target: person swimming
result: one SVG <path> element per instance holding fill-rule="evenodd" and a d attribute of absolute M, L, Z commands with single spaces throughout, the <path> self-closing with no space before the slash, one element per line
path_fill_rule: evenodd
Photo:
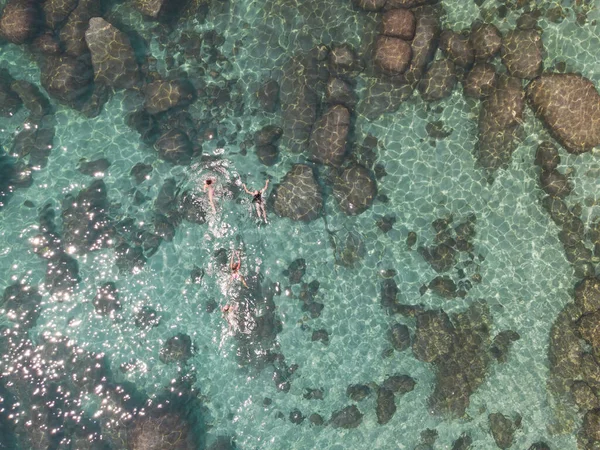
<path fill-rule="evenodd" d="M 228 332 L 235 332 L 239 330 L 238 318 L 237 315 L 238 309 L 238 305 L 234 303 L 233 305 L 227 304 L 221 308 L 222 314 L 223 314 L 223 318 L 227 321 L 228 325 Z"/>
<path fill-rule="evenodd" d="M 204 187 L 204 191 L 208 191 L 208 196 L 211 207 L 214 214 L 216 214 L 216 208 L 214 202 L 214 193 L 215 187 L 214 189 L 215 180 L 211 179 L 212 178 L 208 178 L 205 180 Z"/>
<path fill-rule="evenodd" d="M 231 255 L 230 263 L 231 277 L 234 280 L 240 280 L 245 287 L 248 288 L 248 286 L 244 278 L 240 273 L 241 265 L 241 260 L 239 252 L 234 250 Z M 237 261 L 235 261 L 235 257 L 237 257 Z"/>
<path fill-rule="evenodd" d="M 265 201 L 262 197 L 268 188 L 269 183 L 269 179 L 267 179 L 264 187 L 261 190 L 249 191 L 245 184 L 242 185 L 246 193 L 253 196 L 252 202 L 255 206 L 256 212 L 259 220 L 264 220 L 264 223 L 268 223 L 266 214 L 266 210 Z"/>

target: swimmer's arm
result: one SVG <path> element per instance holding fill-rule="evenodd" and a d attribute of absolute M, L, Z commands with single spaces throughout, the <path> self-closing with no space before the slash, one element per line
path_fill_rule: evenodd
<path fill-rule="evenodd" d="M 232 251 L 230 261 L 230 268 L 233 268 L 233 264 L 235 251 Z"/>
<path fill-rule="evenodd" d="M 261 191 L 261 193 L 263 193 L 267 190 L 269 183 L 269 181 L 271 180 L 267 179 L 264 187 Z"/>
<path fill-rule="evenodd" d="M 248 189 L 244 183 L 243 185 L 242 185 L 246 193 L 252 195 L 252 192 L 248 190 Z"/>

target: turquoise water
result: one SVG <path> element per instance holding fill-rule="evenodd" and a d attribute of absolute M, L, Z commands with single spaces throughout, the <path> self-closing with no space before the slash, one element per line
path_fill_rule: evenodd
<path fill-rule="evenodd" d="M 354 125 L 354 141 L 360 144 L 368 134 L 377 137 L 376 158 L 388 174 L 378 181 L 378 191 L 390 200 L 383 202 L 380 196 L 364 214 L 350 218 L 339 210 L 332 195 L 325 196 L 325 217 L 306 224 L 277 217 L 270 207 L 268 225 L 257 225 L 249 198 L 229 192 L 238 177 L 251 188 L 261 188 L 266 176 L 279 183 L 293 164 L 306 158 L 282 150 L 279 162 L 271 167 L 262 166 L 250 148 L 245 156 L 240 145 L 266 124 L 281 125 L 281 113 L 264 113 L 256 106 L 255 91 L 268 76 L 277 78 L 285 61 L 297 51 L 344 41 L 361 50 L 377 25 L 377 15 L 356 10 L 348 1 L 249 1 L 209 3 L 207 20 L 189 19 L 178 25 L 168 38 L 176 42 L 181 32 L 216 30 L 225 40 L 219 49 L 229 60 L 212 65 L 219 77 L 195 75 L 195 63 L 175 53 L 177 68 L 223 87 L 224 80 L 238 79 L 228 105 L 218 108 L 199 99 L 187 108 L 195 119 L 209 120 L 218 137 L 203 143 L 203 154 L 215 158 L 194 159 L 190 166 L 174 166 L 161 160 L 127 123 L 127 114 L 141 107 L 139 94 L 116 91 L 97 117 L 90 119 L 54 101 L 55 135 L 48 165 L 35 173 L 32 187 L 16 190 L 0 213 L 0 287 L 19 282 L 38 287 L 42 296 L 41 314 L 28 336 L 37 344 L 44 333 L 66 336 L 79 348 L 107 356 L 114 384 L 131 382 L 142 395 L 155 399 L 180 376 L 193 374 L 202 407 L 189 403 L 203 419 L 197 430 L 210 445 L 218 436 L 234 436 L 239 449 L 414 449 L 421 441 L 421 431 L 434 428 L 439 435 L 433 448 L 448 448 L 465 431 L 473 438 L 473 449 L 495 448 L 487 417 L 494 412 L 523 417 L 511 448 L 525 448 L 542 439 L 556 449 L 576 449 L 575 430 L 557 434 L 552 427 L 558 409 L 566 408 L 547 391 L 549 330 L 558 313 L 571 299 L 576 278 L 557 237 L 559 231 L 540 204 L 542 196 L 533 162 L 536 144 L 549 137 L 542 124 L 526 109 L 523 136 L 508 169 L 496 172 L 493 184 L 474 161 L 479 103 L 465 99 L 459 86 L 449 98 L 431 107 L 415 95 L 394 113 L 372 120 L 359 115 Z M 109 214 L 116 220 L 132 217 L 140 228 L 152 222 L 154 202 L 164 181 L 174 177 L 181 189 L 196 192 L 209 210 L 201 186 L 207 176 L 215 176 L 217 212 L 203 226 L 183 221 L 170 242 L 163 242 L 137 274 L 118 271 L 114 248 L 76 255 L 81 279 L 70 299 L 58 302 L 44 287 L 45 262 L 33 252 L 30 240 L 38 233 L 38 210 L 49 202 L 56 211 L 60 230 L 60 204 L 68 194 L 75 195 L 94 180 L 76 169 L 81 157 L 90 161 L 103 157 L 112 163 L 102 178 L 108 188 Z M 382 356 L 390 346 L 385 336 L 392 322 L 405 323 L 414 334 L 415 318 L 388 315 L 380 304 L 380 290 L 386 269 L 394 269 L 400 302 L 457 313 L 481 298 L 490 306 L 492 337 L 502 330 L 516 330 L 520 335 L 504 364 L 491 363 L 485 380 L 471 396 L 465 417 L 451 419 L 431 414 L 427 400 L 436 385 L 433 366 L 416 359 L 410 350 Z M 236 355 L 239 344 L 218 311 L 206 311 L 211 301 L 221 306 L 246 293 L 213 256 L 220 249 L 241 249 L 244 276 L 279 283 L 283 294 L 273 297 L 282 328 L 270 348 L 284 355 L 287 365 L 298 364 L 288 392 L 279 391 L 272 379 L 274 369 L 241 365 Z M 414 248 L 434 243 L 435 232 L 431 224 L 436 218 L 453 216 L 456 224 L 475 213 L 474 264 L 465 266 L 468 277 L 478 272 L 481 277 L 464 298 L 444 299 L 430 292 L 420 295 L 420 288 L 438 275 Z M 569 70 L 579 72 L 600 85 L 599 30 L 592 22 L 600 19 L 600 4 L 592 2 L 586 27 L 578 25 L 572 9 L 565 4 L 566 18 L 558 24 L 541 17 L 546 68 L 564 60 Z M 361 425 L 351 430 L 309 424 L 308 415 L 318 413 L 327 421 L 334 412 L 355 403 L 345 395 L 348 384 L 378 383 L 395 373 L 410 375 L 417 383 L 414 390 L 396 398 L 397 412 L 385 426 L 377 423 L 375 394 L 356 404 L 364 415 Z M 575 191 L 566 200 L 570 206 L 580 203 L 586 226 L 598 217 L 598 164 L 594 152 L 575 157 L 561 149 L 561 171 L 570 169 Z M 165 62 L 171 51 L 158 39 L 152 22 L 146 21 L 126 2 L 113 4 L 109 15 L 141 34 L 161 76 L 174 75 Z M 513 28 L 518 12 L 510 12 L 505 19 L 484 15 L 498 4 L 444 1 L 444 27 L 460 30 L 482 15 L 504 31 Z M 299 285 L 291 286 L 283 272 L 297 258 L 306 260 L 305 284 L 317 279 L 320 284 L 315 300 L 325 305 L 319 318 L 302 310 Z M 40 70 L 22 46 L 1 45 L 0 65 L 15 77 L 39 85 Z M 189 335 L 195 347 L 187 363 L 162 363 L 159 354 L 165 342 L 179 332 Z M 117 286 L 122 309 L 113 317 L 97 315 L 93 303 L 98 287 L 109 280 Z M 335 245 L 339 247 L 349 233 L 362 239 L 365 254 L 350 268 L 336 263 Z M 0 144 L 7 152 L 28 115 L 24 107 L 13 117 L 0 119 Z M 144 331 L 135 326 L 134 317 L 143 306 L 153 307 L 162 318 L 159 326 Z M 104 407 L 95 393 L 82 391 L 78 408 L 90 417 L 100 417 Z M 439 120 L 453 133 L 438 141 L 427 136 L 426 123 Z M 128 172 L 140 161 L 153 167 L 148 179 L 138 186 Z M 393 229 L 384 234 L 375 223 L 384 214 L 397 218 Z M 330 344 L 310 340 L 313 330 L 327 329 Z M 323 400 L 304 399 L 305 389 L 324 389 Z M 299 426 L 287 419 L 295 408 L 308 418 Z M 409 230 L 418 233 L 417 245 L 410 250 L 405 243 Z M 150 200 L 137 206 L 133 195 L 136 188 Z M 196 266 L 205 270 L 198 284 L 189 275 Z M 364 76 L 357 79 L 358 95 L 369 80 Z M 118 368 L 129 362 L 133 366 L 125 373 Z M 242 114 L 233 106 L 244 103 Z M 11 325 L 4 314 L 0 323 Z"/>

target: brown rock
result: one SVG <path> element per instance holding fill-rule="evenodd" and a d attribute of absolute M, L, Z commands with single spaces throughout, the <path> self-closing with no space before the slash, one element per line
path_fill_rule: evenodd
<path fill-rule="evenodd" d="M 377 11 L 383 8 L 387 0 L 355 0 L 355 2 L 354 2 L 356 6 L 367 11 Z"/>
<path fill-rule="evenodd" d="M 382 21 L 381 33 L 384 35 L 398 38 L 410 41 L 413 39 L 415 32 L 416 20 L 414 15 L 409 9 L 394 9 L 386 12 L 384 15 Z"/>
<path fill-rule="evenodd" d="M 274 195 L 274 209 L 277 214 L 282 217 L 287 217 L 293 220 L 306 222 L 314 220 L 320 216 L 323 205 L 323 200 L 320 188 L 315 179 L 313 171 L 311 167 L 303 164 L 295 164 L 285 176 L 282 182 L 275 190 Z"/>
<path fill-rule="evenodd" d="M 410 44 L 404 40 L 386 36 L 379 36 L 376 43 L 375 56 L 375 64 L 384 72 L 390 74 L 400 74 L 404 73 L 410 64 L 412 52 Z"/>
<path fill-rule="evenodd" d="M 600 96 L 591 81 L 577 74 L 545 74 L 529 82 L 526 90 L 528 100 L 532 108 L 543 121 L 553 135 L 568 152 L 576 154 L 585 152 L 600 144 Z"/>
<path fill-rule="evenodd" d="M 350 122 L 350 113 L 348 109 L 341 105 L 335 105 L 327 110 L 315 123 L 311 135 L 309 143 L 309 148 L 312 159 L 323 164 L 339 167 L 344 159 Z"/>
<path fill-rule="evenodd" d="M 423 99 L 428 102 L 437 101 L 450 96 L 457 82 L 457 77 L 454 63 L 448 59 L 444 58 L 435 61 L 431 64 L 426 73 L 419 83 L 419 90 Z"/>
<path fill-rule="evenodd" d="M 454 64 L 467 69 L 473 65 L 474 59 L 474 51 L 468 35 L 461 34 L 450 30 L 446 30 L 441 33 L 440 38 L 439 46 L 442 51 Z"/>
<path fill-rule="evenodd" d="M 135 86 L 139 80 L 139 72 L 133 49 L 126 34 L 122 32 L 100 17 L 95 17 L 89 20 L 89 27 L 85 34 L 85 39 L 91 53 L 92 64 L 94 69 L 95 81 L 117 89 L 126 89 Z"/>
<path fill-rule="evenodd" d="M 486 60 L 493 57 L 500 51 L 502 44 L 502 38 L 499 30 L 494 25 L 482 23 L 478 23 L 473 26 L 471 30 L 471 34 L 470 38 L 471 44 L 474 50 L 475 58 Z"/>
<path fill-rule="evenodd" d="M 502 41 L 502 61 L 511 75 L 519 78 L 532 79 L 540 75 L 542 70 L 542 43 L 541 34 L 536 30 L 522 30 L 518 29 L 507 32 Z"/>
<path fill-rule="evenodd" d="M 578 283 L 575 288 L 575 304 L 580 307 L 583 313 L 588 313 L 595 312 L 600 309 L 600 279 L 593 277 L 587 277 Z"/>
<path fill-rule="evenodd" d="M 480 62 L 475 64 L 463 82 L 463 91 L 465 96 L 481 99 L 491 94 L 494 90 L 497 78 L 496 72 L 494 66 L 490 63 Z"/>
<path fill-rule="evenodd" d="M 9 0 L 3 10 L 0 19 L 0 36 L 12 43 L 17 44 L 22 44 L 30 41 L 34 38 L 38 31 L 41 23 L 42 15 L 38 0 Z"/>

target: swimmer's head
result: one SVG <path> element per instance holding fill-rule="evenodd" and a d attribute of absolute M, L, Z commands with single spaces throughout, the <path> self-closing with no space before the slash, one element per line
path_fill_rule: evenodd
<path fill-rule="evenodd" d="M 229 311 L 230 307 L 229 305 L 226 305 L 222 307 L 222 312 L 226 312 Z"/>
<path fill-rule="evenodd" d="M 205 183 L 207 186 L 212 184 L 213 180 L 211 179 L 207 179 L 206 178 Z"/>

